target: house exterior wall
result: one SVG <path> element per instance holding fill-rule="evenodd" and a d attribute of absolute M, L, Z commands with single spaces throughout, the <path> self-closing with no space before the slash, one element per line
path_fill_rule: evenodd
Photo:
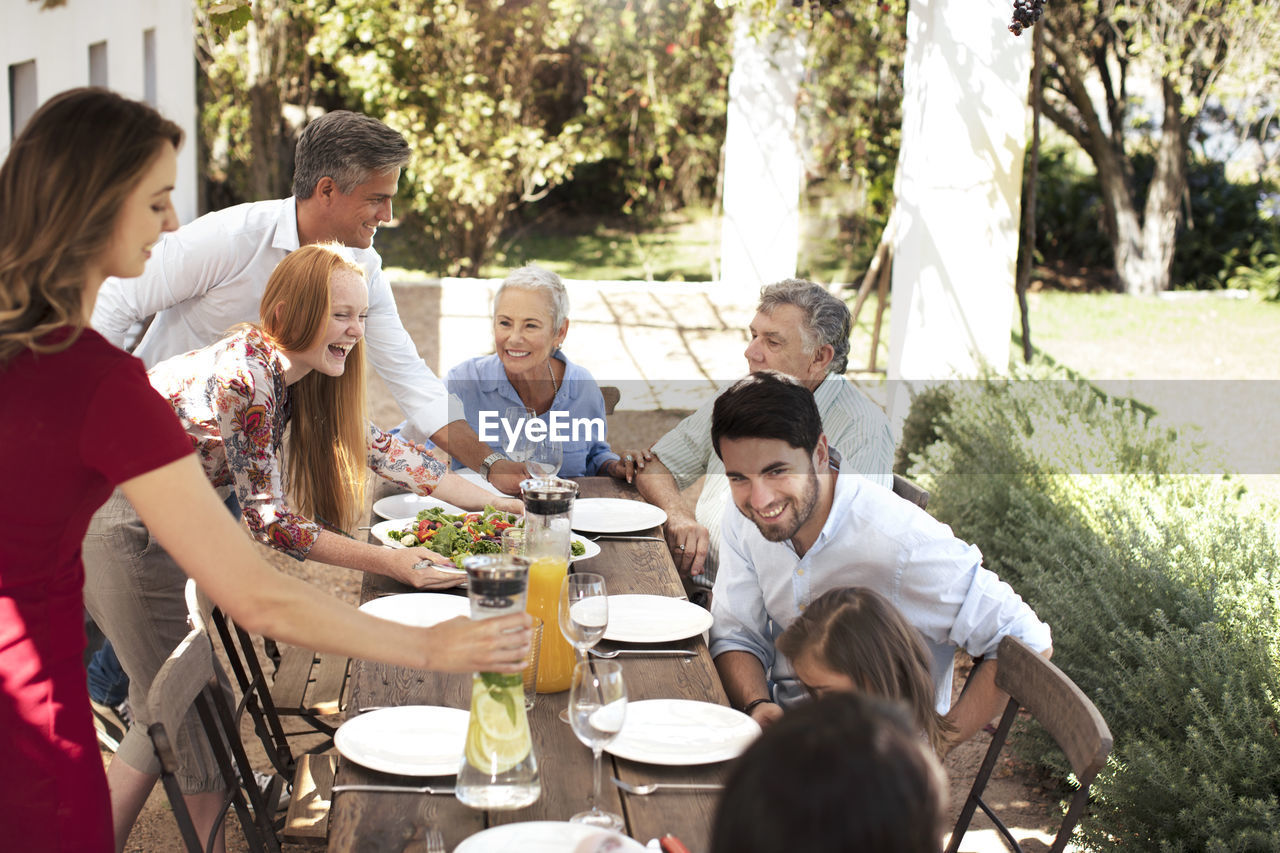
<path fill-rule="evenodd" d="M 148 101 L 184 129 L 186 140 L 179 154 L 178 182 L 172 197 L 181 222 L 189 221 L 197 215 L 196 117 L 196 69 L 192 7 L 188 0 L 67 0 L 64 6 L 46 10 L 31 0 L 0 0 L 0 67 L 5 73 L 0 82 L 0 153 L 6 153 L 10 143 L 35 108 L 56 93 L 78 86 L 102 84 L 128 97 Z"/>

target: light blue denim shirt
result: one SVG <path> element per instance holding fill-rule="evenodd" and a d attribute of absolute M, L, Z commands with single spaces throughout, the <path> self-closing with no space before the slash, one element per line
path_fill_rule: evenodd
<path fill-rule="evenodd" d="M 983 566 L 979 549 L 954 537 L 951 530 L 905 499 L 855 473 L 837 474 L 832 508 L 815 544 L 800 558 L 789 541 L 768 542 L 731 502 L 725 511 L 719 568 L 712 599 L 711 655 L 734 650 L 748 651 L 762 662 L 780 704 L 792 704 L 805 695 L 789 660 L 775 651 L 775 639 L 817 597 L 829 589 L 847 586 L 865 586 L 887 597 L 921 633 L 932 654 L 937 710 L 944 714 L 950 706 L 954 652 L 958 646 L 975 656 L 994 657 L 1001 638 L 1012 633 L 1040 652 L 1051 646 L 1050 630 L 1012 588 Z"/>
<path fill-rule="evenodd" d="M 523 405 L 507 376 L 497 354 L 468 359 L 453 367 L 446 376 L 445 383 L 451 394 L 462 402 L 464 412 L 453 414 L 454 418 L 463 417 L 484 441 L 486 436 L 481 433 L 480 412 L 495 412 L 499 419 L 508 407 Z M 568 421 L 580 419 L 605 421 L 604 401 L 598 386 L 588 370 L 571 362 L 560 349 L 551 355 L 565 363 L 564 379 L 544 420 L 554 413 Z M 595 432 L 584 428 L 579 430 L 579 440 L 562 441 L 563 461 L 558 477 L 596 476 L 601 466 L 620 457 L 611 451 L 603 431 Z M 505 451 L 503 430 L 499 426 L 496 430 L 497 439 L 485 442 L 495 449 Z M 453 460 L 454 469 L 464 467 L 459 461 Z"/>

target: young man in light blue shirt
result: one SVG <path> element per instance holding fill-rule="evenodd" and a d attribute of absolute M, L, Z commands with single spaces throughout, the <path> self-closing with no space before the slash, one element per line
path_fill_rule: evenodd
<path fill-rule="evenodd" d="M 1012 588 L 982 566 L 979 549 L 954 537 L 948 528 L 911 503 L 853 473 L 842 473 L 830 453 L 812 393 L 785 375 L 766 370 L 739 381 L 717 399 L 712 414 L 711 441 L 724 464 L 734 509 L 726 509 L 719 566 L 712 602 L 711 652 L 730 700 L 764 725 L 782 716 L 782 707 L 801 699 L 805 693 L 788 660 L 775 651 L 775 638 L 817 597 L 833 587 L 866 586 L 887 597 L 920 632 L 932 654 L 937 707 L 955 727 L 951 746 L 968 738 L 998 713 L 1008 698 L 994 687 L 995 651 L 1004 635 L 1014 634 L 1047 657 L 1051 652 L 1050 630 Z M 985 658 L 954 707 L 950 705 L 953 657 L 956 647 Z"/>

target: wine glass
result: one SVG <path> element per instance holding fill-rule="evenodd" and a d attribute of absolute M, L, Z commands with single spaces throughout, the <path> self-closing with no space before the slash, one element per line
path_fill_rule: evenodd
<path fill-rule="evenodd" d="M 561 584 L 558 608 L 558 619 L 561 632 L 574 648 L 580 663 L 586 661 L 590 649 L 598 643 L 606 630 L 608 619 L 608 603 L 605 579 L 599 574 L 583 572 L 566 575 Z M 562 711 L 560 717 L 563 722 L 570 722 L 568 711 Z"/>
<path fill-rule="evenodd" d="M 580 741 L 591 748 L 593 753 L 593 788 L 588 800 L 590 808 L 571 817 L 570 821 L 621 832 L 625 827 L 620 816 L 600 809 L 598 803 L 601 785 L 601 755 L 603 748 L 614 740 L 622 728 L 625 717 L 627 694 L 620 664 L 615 661 L 588 660 L 575 664 L 569 699 L 569 708 L 573 731 Z"/>
<path fill-rule="evenodd" d="M 528 458 L 528 453 L 533 446 L 526 438 L 525 425 L 536 416 L 531 408 L 523 406 L 511 406 L 504 409 L 503 416 L 504 426 L 500 426 L 500 443 L 503 449 L 512 460 L 523 464 Z M 515 431 L 515 442 L 511 442 L 507 432 L 508 428 Z M 512 448 L 507 452 L 508 443 Z"/>
<path fill-rule="evenodd" d="M 562 466 L 563 460 L 563 449 L 560 443 L 553 440 L 548 436 L 540 441 L 528 441 L 524 456 L 525 467 L 530 476 L 545 481 L 549 480 L 557 474 Z"/>

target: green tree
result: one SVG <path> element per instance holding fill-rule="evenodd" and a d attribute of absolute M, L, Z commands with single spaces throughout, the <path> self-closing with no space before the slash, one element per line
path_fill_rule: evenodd
<path fill-rule="evenodd" d="M 406 135 L 414 155 L 402 182 L 403 231 L 419 233 L 418 262 L 427 268 L 461 274 L 478 269 L 516 208 L 538 200 L 586 164 L 608 162 L 593 173 L 612 183 L 607 196 L 621 196 L 622 212 L 646 213 L 667 210 L 714 193 L 724 126 L 728 56 L 727 12 L 710 0 L 679 4 L 639 0 L 603 5 L 595 0 L 426 0 L 404 2 L 357 0 L 263 0 L 252 5 L 235 0 L 200 7 L 202 60 L 205 73 L 203 123 L 212 177 L 233 187 L 232 200 L 280 195 L 286 190 L 296 132 L 308 109 L 346 107 L 376 116 Z"/>
<path fill-rule="evenodd" d="M 604 145 L 603 155 L 617 164 L 616 174 L 625 198 L 623 213 L 645 213 L 671 210 L 714 195 L 724 137 L 727 102 L 727 80 L 731 62 L 730 14 L 713 0 L 689 0 L 680 4 L 659 0 L 630 0 L 613 8 L 592 0 L 576 0 L 582 25 L 576 35 L 582 50 L 584 122 L 596 129 Z"/>
<path fill-rule="evenodd" d="M 215 3 L 207 7 L 197 4 L 197 56 L 203 71 L 201 91 L 201 130 L 207 178 L 221 182 L 230 190 L 230 200 L 256 200 L 288 196 L 291 188 L 294 146 L 298 131 L 312 102 L 314 68 L 303 48 L 312 29 L 311 4 L 277 0 L 257 0 L 252 4 Z M 293 106 L 292 118 L 287 115 L 286 104 Z"/>
<path fill-rule="evenodd" d="M 1280 67 L 1280 0 L 1083 0 L 1079 3 L 1050 4 L 1042 23 L 1047 54 L 1043 114 L 1074 139 L 1093 161 L 1101 187 L 1105 229 L 1113 251 L 1116 274 L 1126 293 L 1154 294 L 1168 289 L 1187 182 L 1188 141 L 1207 99 L 1230 82 L 1274 87 Z M 1155 162 L 1144 197 L 1139 194 L 1133 159 L 1140 153 L 1149 153 Z M 1138 76 L 1154 85 L 1150 102 L 1134 96 L 1132 82 Z M 1102 103 L 1091 96 L 1091 85 L 1099 84 Z M 1146 135 L 1132 132 L 1141 126 Z"/>
<path fill-rule="evenodd" d="M 516 205 L 539 198 L 548 188 L 571 177 L 575 166 L 601 158 L 604 144 L 571 108 L 577 58 L 573 38 L 581 13 L 574 3 L 488 0 L 420 0 L 416 2 L 338 0 L 319 16 L 310 53 L 339 71 L 343 99 L 405 134 L 413 152 L 405 183 L 414 216 L 408 224 L 425 230 L 429 248 L 452 274 L 476 271 Z"/>

